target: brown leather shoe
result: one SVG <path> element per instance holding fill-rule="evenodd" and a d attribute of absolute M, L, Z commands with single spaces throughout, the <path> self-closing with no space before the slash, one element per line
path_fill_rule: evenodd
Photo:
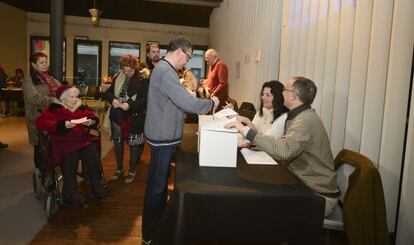
<path fill-rule="evenodd" d="M 0 148 L 8 148 L 8 144 L 6 144 L 0 141 Z"/>

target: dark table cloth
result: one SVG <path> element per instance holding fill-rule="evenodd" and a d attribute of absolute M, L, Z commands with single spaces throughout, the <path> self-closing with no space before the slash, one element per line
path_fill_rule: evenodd
<path fill-rule="evenodd" d="M 271 166 L 261 165 L 248 165 L 239 152 L 238 157 L 237 168 L 198 167 L 198 155 L 195 151 L 196 143 L 194 136 L 186 136 L 183 142 L 183 147 L 176 153 L 176 166 L 175 187 L 156 233 L 153 244 L 190 244 L 194 241 L 203 240 L 214 240 L 262 242 L 299 242 L 303 244 L 319 244 L 321 236 L 325 201 L 322 197 L 316 195 L 293 175 L 289 171 L 284 165 Z"/>

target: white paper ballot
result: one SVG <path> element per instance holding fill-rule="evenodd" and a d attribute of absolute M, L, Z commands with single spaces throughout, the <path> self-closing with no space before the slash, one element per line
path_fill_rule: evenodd
<path fill-rule="evenodd" d="M 269 156 L 266 152 L 262 151 L 251 150 L 247 148 L 244 148 L 240 150 L 245 159 L 248 164 L 253 164 L 272 165 L 276 165 L 278 164 L 273 158 Z"/>
<path fill-rule="evenodd" d="M 86 118 L 88 117 L 82 117 L 84 118 L 76 119 L 72 119 L 70 122 L 74 124 L 82 124 L 90 120 Z"/>
<path fill-rule="evenodd" d="M 224 118 L 222 118 L 205 122 L 203 127 L 205 130 L 214 131 L 229 132 L 236 133 L 239 131 L 235 128 L 232 128 L 228 129 L 224 127 L 227 123 L 231 122 L 236 120 L 236 118 L 227 119 L 226 117 Z"/>
<path fill-rule="evenodd" d="M 230 108 L 225 108 L 214 114 L 214 119 L 227 118 L 225 117 L 231 116 L 238 115 L 238 113 L 232 109 Z"/>

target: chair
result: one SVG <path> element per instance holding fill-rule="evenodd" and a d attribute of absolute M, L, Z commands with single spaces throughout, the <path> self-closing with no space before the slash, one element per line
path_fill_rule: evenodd
<path fill-rule="evenodd" d="M 253 119 L 256 113 L 256 110 L 253 104 L 249 102 L 243 102 L 240 106 L 237 112 L 240 114 L 238 115 L 244 116 L 250 119 L 251 120 Z"/>
<path fill-rule="evenodd" d="M 336 206 L 333 214 L 324 220 L 324 226 L 327 230 L 327 242 L 329 242 L 329 229 L 345 231 L 349 244 L 389 244 L 388 231 L 386 219 L 385 203 L 382 185 L 381 177 L 375 165 L 366 157 L 359 153 L 344 149 L 339 153 L 335 159 L 335 167 L 337 170 L 337 179 L 338 187 L 342 192 L 340 197 L 339 204 Z"/>
<path fill-rule="evenodd" d="M 355 167 L 346 163 L 342 163 L 337 170 L 337 183 L 338 187 L 341 192 L 338 203 L 335 207 L 333 213 L 328 217 L 324 219 L 323 224 L 323 228 L 327 229 L 326 234 L 327 244 L 329 244 L 329 230 L 338 230 L 342 231 L 344 230 L 342 214 L 342 209 L 345 197 L 348 188 L 348 184 L 349 176 L 355 171 Z"/>
<path fill-rule="evenodd" d="M 103 110 L 105 106 L 100 97 L 100 87 L 99 87 L 95 85 L 89 85 L 86 87 L 86 91 L 84 97 L 82 97 L 83 102 L 91 108 L 97 111 L 99 115 L 102 108 Z"/>

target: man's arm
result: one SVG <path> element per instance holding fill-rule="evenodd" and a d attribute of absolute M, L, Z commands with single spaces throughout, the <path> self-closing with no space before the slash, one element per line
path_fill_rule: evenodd
<path fill-rule="evenodd" d="M 205 114 L 212 110 L 214 103 L 212 100 L 206 99 L 199 99 L 193 96 L 177 81 L 172 81 L 168 73 L 164 73 L 161 84 L 158 88 L 163 94 L 171 99 L 179 108 L 185 112 Z"/>
<path fill-rule="evenodd" d="M 259 134 L 255 135 L 253 142 L 262 150 L 266 152 L 270 155 L 277 160 L 290 160 L 296 157 L 303 152 L 306 147 L 311 143 L 311 132 L 310 121 L 305 119 L 303 117 L 299 118 L 295 118 L 291 126 L 288 128 L 286 133 L 281 137 L 276 139 L 274 136 L 270 136 Z M 250 130 L 247 137 L 249 140 L 251 134 Z"/>

